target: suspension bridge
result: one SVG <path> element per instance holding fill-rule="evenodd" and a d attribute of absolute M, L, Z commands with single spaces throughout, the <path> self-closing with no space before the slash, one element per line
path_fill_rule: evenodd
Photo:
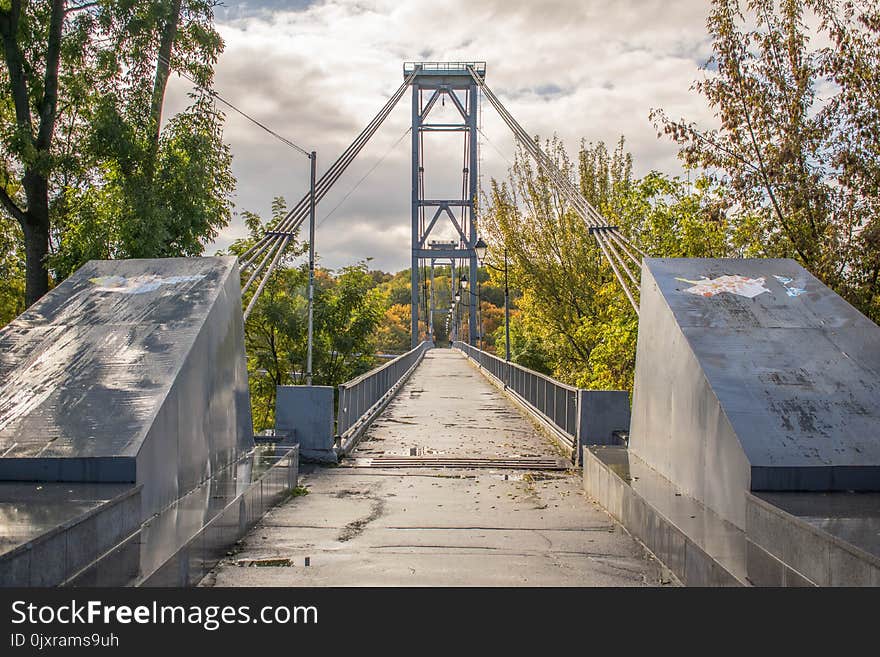
<path fill-rule="evenodd" d="M 484 62 L 405 63 L 402 84 L 346 150 L 319 177 L 313 152 L 311 190 L 241 256 L 90 262 L 0 332 L 0 583 L 7 585 L 442 585 L 880 585 L 880 329 L 791 259 L 673 259 L 650 257 L 591 206 L 489 87 Z M 279 386 L 273 442 L 254 441 L 244 351 L 244 322 L 302 226 L 309 224 L 309 314 L 313 305 L 316 209 L 408 91 L 411 96 L 411 351 L 339 386 Z M 629 391 L 579 389 L 480 349 L 479 301 L 466 282 L 476 281 L 485 245 L 477 227 L 478 115 L 481 98 L 493 108 L 590 233 L 639 320 L 635 388 Z M 425 133 L 442 133 L 463 143 L 461 197 L 426 198 Z M 452 268 L 450 296 L 465 299 L 451 316 L 453 345 L 439 349 L 432 340 L 434 302 L 424 292 L 438 262 Z M 440 123 L 431 117 L 438 102 L 454 107 L 457 121 Z M 431 240 L 443 222 L 454 229 L 455 240 Z"/>

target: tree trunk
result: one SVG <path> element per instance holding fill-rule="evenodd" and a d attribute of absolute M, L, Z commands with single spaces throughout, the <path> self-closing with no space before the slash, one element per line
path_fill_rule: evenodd
<path fill-rule="evenodd" d="M 151 100 L 150 117 L 152 131 L 151 138 L 151 154 L 149 175 L 151 179 L 155 163 L 155 158 L 158 152 L 162 113 L 166 88 L 170 73 L 170 63 L 179 25 L 182 0 L 171 0 L 161 31 L 156 72 Z"/>
<path fill-rule="evenodd" d="M 27 208 L 20 220 L 25 244 L 26 266 L 26 306 L 32 305 L 49 290 L 49 280 L 46 260 L 49 250 L 49 230 L 50 226 L 48 200 L 48 181 L 46 176 L 28 170 L 22 180 L 27 199 Z"/>
<path fill-rule="evenodd" d="M 28 212 L 29 221 L 22 225 L 25 244 L 26 266 L 26 306 L 30 306 L 42 297 L 49 289 L 49 282 L 48 271 L 44 261 L 49 251 L 48 247 L 49 241 L 49 229 L 48 212 L 43 219 L 37 218 L 31 219 L 33 213 Z"/>
<path fill-rule="evenodd" d="M 52 0 L 52 12 L 48 31 L 43 80 L 43 95 L 36 107 L 39 123 L 35 136 L 29 100 L 28 82 L 25 74 L 24 59 L 19 41 L 19 26 L 22 13 L 26 6 L 21 0 L 10 2 L 9 9 L 0 13 L 0 30 L 17 124 L 22 133 L 29 137 L 36 155 L 35 161 L 25 164 L 22 184 L 28 207 L 20 208 L 8 195 L 4 200 L 4 205 L 19 222 L 23 230 L 26 260 L 26 305 L 30 306 L 49 290 L 49 279 L 46 260 L 49 250 L 49 157 L 57 116 L 58 75 L 60 63 L 65 5 L 64 0 Z"/>

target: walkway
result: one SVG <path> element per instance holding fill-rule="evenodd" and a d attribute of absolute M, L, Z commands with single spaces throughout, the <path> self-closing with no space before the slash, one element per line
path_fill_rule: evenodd
<path fill-rule="evenodd" d="M 270 511 L 242 543 L 240 551 L 222 563 L 203 581 L 203 585 L 233 586 L 456 585 L 493 586 L 639 586 L 659 583 L 659 567 L 628 534 L 582 492 L 579 470 L 533 471 L 512 468 L 430 467 L 387 469 L 369 461 L 379 456 L 511 459 L 515 457 L 561 458 L 547 438 L 458 352 L 437 348 L 428 352 L 422 364 L 373 426 L 350 458 L 334 469 L 305 465 L 299 481 L 309 492 Z M 262 562 L 276 567 L 241 567 Z"/>

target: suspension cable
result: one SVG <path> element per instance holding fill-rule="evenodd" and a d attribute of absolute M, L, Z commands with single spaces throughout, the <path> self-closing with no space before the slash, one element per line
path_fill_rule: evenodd
<path fill-rule="evenodd" d="M 169 71 L 173 70 L 180 76 L 192 83 L 192 84 L 251 122 L 286 145 L 309 158 L 310 156 L 309 152 L 291 140 L 281 135 L 258 120 L 237 107 L 214 90 L 203 85 L 188 73 L 184 70 L 174 68 L 168 58 L 159 53 L 158 59 L 161 63 L 168 67 Z"/>
<path fill-rule="evenodd" d="M 322 176 L 316 184 L 316 202 L 323 198 L 332 186 L 340 177 L 388 116 L 403 95 L 414 76 L 414 73 L 402 84 L 365 128 Z M 287 233 L 295 233 L 309 215 L 309 193 L 306 193 L 294 207 L 288 211 L 276 227 L 269 231 L 254 245 L 239 257 L 243 268 L 252 266 L 261 253 L 268 247 L 268 243 Z"/>
<path fill-rule="evenodd" d="M 540 167 L 587 225 L 611 268 L 633 309 L 638 316 L 639 308 L 634 295 L 638 293 L 639 281 L 627 265 L 625 257 L 629 258 L 640 268 L 641 262 L 627 246 L 644 256 L 643 252 L 624 236 L 619 233 L 617 227 L 609 225 L 604 218 L 575 187 L 564 173 L 557 167 L 553 161 L 528 134 L 473 69 L 469 66 L 469 73 L 490 103 L 513 133 L 515 138 L 536 161 Z"/>
<path fill-rule="evenodd" d="M 241 290 L 243 294 L 259 279 L 257 287 L 244 313 L 246 320 L 297 231 L 310 215 L 311 189 L 300 200 L 276 225 L 265 231 L 263 236 L 239 257 L 241 271 L 254 268 Z M 363 149 L 400 100 L 415 76 L 415 72 L 405 79 L 403 83 L 387 101 L 376 115 L 315 184 L 315 205 L 319 202 L 339 179 L 351 163 Z"/>
<path fill-rule="evenodd" d="M 401 135 L 388 149 L 382 156 L 355 184 L 331 210 L 316 224 L 320 226 L 332 216 L 343 204 L 360 186 L 385 160 L 391 153 L 403 140 L 411 131 L 412 127 L 408 127 Z"/>

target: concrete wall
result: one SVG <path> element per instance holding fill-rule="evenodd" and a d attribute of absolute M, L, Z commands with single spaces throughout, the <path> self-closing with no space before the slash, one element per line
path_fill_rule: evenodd
<path fill-rule="evenodd" d="M 134 487 L 93 509 L 57 526 L 0 557 L 0 587 L 47 587 L 58 586 L 100 559 L 107 553 L 136 534 L 140 526 L 140 488 Z M 119 551 L 126 559 L 111 559 L 105 566 L 115 573 L 113 580 L 118 585 L 135 576 L 139 566 L 137 545 Z"/>
<path fill-rule="evenodd" d="M 195 585 L 226 556 L 230 546 L 252 529 L 271 507 L 288 499 L 291 492 L 297 485 L 299 460 L 298 448 L 294 446 L 289 455 L 236 490 L 234 496 L 224 498 L 224 505 L 216 510 L 206 522 L 200 525 L 182 541 L 175 541 L 172 550 L 164 553 L 150 568 L 144 568 L 139 579 L 136 583 L 141 586 L 186 587 Z M 155 526 L 146 525 L 142 531 L 144 544 L 152 542 L 162 543 L 167 532 Z M 153 520 L 158 524 L 174 523 L 176 514 L 170 509 L 166 518 L 159 517 Z"/>
<path fill-rule="evenodd" d="M 609 447 L 606 452 L 607 463 L 588 448 L 583 450 L 584 491 L 598 502 L 636 538 L 644 544 L 675 576 L 680 582 L 688 586 L 716 586 L 735 587 L 745 585 L 727 566 L 711 555 L 699 541 L 709 537 L 721 521 L 708 522 L 699 506 L 685 498 L 675 497 L 674 488 L 653 485 L 638 490 L 623 478 L 629 474 L 625 448 Z M 657 496 L 669 497 L 679 505 L 686 505 L 691 518 L 701 516 L 690 523 L 702 525 L 702 532 L 694 532 L 676 522 L 674 514 L 665 514 L 662 508 L 670 505 L 658 503 Z M 624 462 L 615 464 L 615 455 L 620 455 Z"/>
<path fill-rule="evenodd" d="M 238 268 L 234 257 L 102 261 L 90 261 L 0 332 L 0 455 L 0 480 L 107 482 L 141 483 L 144 518 L 186 493 L 253 445 Z"/>
<path fill-rule="evenodd" d="M 748 565 L 749 578 L 758 586 L 880 586 L 880 558 L 789 513 L 777 506 L 755 495 L 749 494 L 747 507 Z M 876 526 L 857 518 L 857 523 L 876 544 Z M 813 513 L 819 516 L 823 514 L 820 505 L 815 505 Z"/>
<path fill-rule="evenodd" d="M 224 272 L 208 305 L 208 311 L 149 429 L 137 456 L 138 482 L 144 484 L 144 510 L 148 513 L 163 507 L 194 488 L 253 447 L 253 430 L 250 405 L 238 267 L 233 260 Z"/>
<path fill-rule="evenodd" d="M 301 458 L 308 460 L 326 462 L 336 462 L 337 458 L 334 449 L 335 434 L 334 429 L 334 388 L 327 386 L 278 386 L 276 393 L 275 436 L 283 436 L 281 444 L 299 444 Z"/>
<path fill-rule="evenodd" d="M 750 467 L 734 431 L 702 370 L 701 366 L 660 290 L 650 267 L 646 264 L 643 268 L 630 443 L 631 451 L 680 488 L 682 492 L 702 502 L 742 529 L 745 523 L 745 492 L 750 486 Z"/>
<path fill-rule="evenodd" d="M 579 445 L 578 450 L 587 445 L 612 445 L 618 442 L 612 434 L 616 431 L 628 431 L 631 423 L 631 412 L 628 392 L 613 390 L 578 390 L 578 404 L 580 413 L 577 425 L 577 433 Z"/>
<path fill-rule="evenodd" d="M 645 259 L 643 268 L 630 449 L 665 477 L 739 527 L 745 528 L 747 490 L 880 490 L 880 351 L 880 329 L 792 260 L 766 259 Z M 721 292 L 701 283 L 737 275 L 749 284 Z"/>

